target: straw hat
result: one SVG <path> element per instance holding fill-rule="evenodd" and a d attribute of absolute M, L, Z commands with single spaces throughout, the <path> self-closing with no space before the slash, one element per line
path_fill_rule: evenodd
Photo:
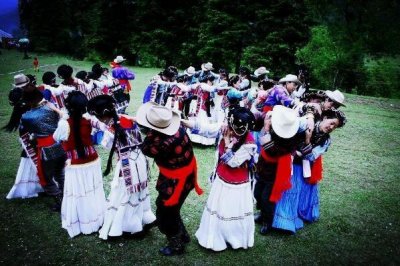
<path fill-rule="evenodd" d="M 194 75 L 195 73 L 196 72 L 194 67 L 192 66 L 188 67 L 185 71 L 184 69 L 184 74 L 190 76 Z"/>
<path fill-rule="evenodd" d="M 344 102 L 344 97 L 343 93 L 342 93 L 338 90 L 333 91 L 327 90 L 326 89 L 325 93 L 330 99 L 336 103 L 341 106 L 346 106 L 342 103 Z"/>
<path fill-rule="evenodd" d="M 21 88 L 27 85 L 30 81 L 28 77 L 26 75 L 22 74 L 18 74 L 14 76 L 14 87 L 19 88 Z"/>
<path fill-rule="evenodd" d="M 295 110 L 285 107 L 281 105 L 276 105 L 273 109 L 271 119 L 271 124 L 274 131 L 279 137 L 287 139 L 292 137 L 296 134 L 298 130 L 300 125 L 300 121 L 297 115 Z"/>
<path fill-rule="evenodd" d="M 120 63 L 126 60 L 126 59 L 122 57 L 124 56 L 119 56 L 121 55 L 117 56 L 113 61 L 115 63 Z"/>
<path fill-rule="evenodd" d="M 213 66 L 214 65 L 210 62 L 206 62 L 208 63 L 204 63 L 201 65 L 201 69 L 204 71 L 209 71 L 214 69 Z"/>
<path fill-rule="evenodd" d="M 298 79 L 296 75 L 290 74 L 286 75 L 283 79 L 282 77 L 279 81 L 279 83 L 292 82 L 296 83 L 296 84 L 300 85 L 301 83 Z"/>
<path fill-rule="evenodd" d="M 264 74 L 268 74 L 271 72 L 267 70 L 266 67 L 262 67 L 264 66 L 260 67 L 254 71 L 254 75 L 257 77 Z"/>
<path fill-rule="evenodd" d="M 180 115 L 176 112 L 166 107 L 153 102 L 147 102 L 139 107 L 137 114 L 137 123 L 141 125 L 152 129 L 167 135 L 171 136 L 175 134 L 178 130 L 180 125 Z"/>

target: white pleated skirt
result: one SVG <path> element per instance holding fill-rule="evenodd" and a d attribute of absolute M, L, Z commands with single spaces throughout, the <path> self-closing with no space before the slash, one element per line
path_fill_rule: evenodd
<path fill-rule="evenodd" d="M 103 185 L 101 166 L 101 160 L 99 158 L 94 161 L 86 164 L 76 165 L 70 165 L 65 168 L 64 192 L 61 210 L 62 226 L 68 233 L 71 238 L 81 233 L 84 234 L 90 234 L 99 230 L 103 223 L 106 204 L 105 195 Z"/>
<path fill-rule="evenodd" d="M 7 199 L 22 198 L 26 198 L 37 197 L 39 192 L 43 192 L 43 189 L 39 183 L 39 179 L 37 175 L 37 170 L 34 164 L 30 158 L 21 157 L 21 158 L 14 185 L 13 186 L 6 197 Z"/>
<path fill-rule="evenodd" d="M 234 249 L 242 248 L 246 249 L 254 245 L 254 236 L 255 226 L 254 222 L 252 192 L 250 182 L 242 184 L 236 185 L 226 183 L 217 176 L 213 183 L 207 202 L 206 206 L 203 212 L 199 228 L 195 234 L 200 245 L 206 248 L 216 251 L 221 251 L 227 248 L 228 244 Z"/>
<path fill-rule="evenodd" d="M 154 222 L 156 218 L 151 209 L 150 201 L 150 197 L 147 185 L 148 179 L 147 166 L 147 162 L 145 157 L 141 151 L 137 148 L 136 152 L 131 152 L 130 165 L 133 185 L 141 184 L 142 190 L 132 193 L 128 193 L 124 178 L 119 176 L 121 165 L 120 161 L 117 163 L 113 180 L 111 184 L 111 191 L 107 201 L 107 208 L 104 223 L 99 232 L 102 239 L 106 240 L 110 236 L 121 236 L 125 231 L 133 234 L 142 231 L 144 225 Z"/>
<path fill-rule="evenodd" d="M 206 137 L 195 133 L 190 129 L 188 129 L 187 132 L 191 141 L 195 143 L 201 144 L 206 146 L 215 145 L 216 141 L 216 138 Z M 197 121 L 201 124 L 207 124 L 213 121 L 210 119 L 207 115 L 206 111 L 202 110 L 200 110 L 197 117 L 189 117 L 189 120 Z"/>

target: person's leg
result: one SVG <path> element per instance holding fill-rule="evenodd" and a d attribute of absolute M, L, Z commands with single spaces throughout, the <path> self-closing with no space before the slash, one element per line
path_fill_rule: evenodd
<path fill-rule="evenodd" d="M 159 189 L 159 195 L 156 200 L 156 207 L 157 205 L 156 215 L 159 229 L 161 233 L 165 234 L 168 240 L 168 245 L 160 249 L 160 251 L 162 254 L 167 256 L 181 254 L 184 252 L 184 244 L 189 242 L 190 238 L 183 223 L 180 213 L 180 210 L 185 200 L 189 193 L 193 188 L 192 179 L 188 179 L 183 191 L 180 197 L 177 205 L 171 206 L 164 206 L 164 201 L 170 198 L 171 194 L 171 190 L 166 187 L 160 186 L 165 189 Z"/>

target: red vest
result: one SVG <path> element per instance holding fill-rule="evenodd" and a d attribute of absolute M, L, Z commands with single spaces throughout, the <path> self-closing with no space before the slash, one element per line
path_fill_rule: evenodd
<path fill-rule="evenodd" d="M 241 166 L 233 168 L 231 167 L 227 164 L 221 161 L 219 161 L 217 166 L 217 170 L 216 170 L 218 175 L 224 182 L 232 184 L 240 184 L 245 183 L 249 181 L 249 176 L 248 161 L 244 162 Z M 245 144 L 253 143 L 254 145 L 254 139 L 252 135 L 253 134 L 247 133 L 246 139 L 244 143 Z M 221 140 L 219 147 L 219 156 L 221 156 L 224 152 L 225 144 L 224 140 Z"/>

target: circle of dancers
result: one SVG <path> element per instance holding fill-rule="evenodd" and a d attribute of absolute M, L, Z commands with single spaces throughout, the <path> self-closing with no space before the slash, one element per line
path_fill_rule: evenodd
<path fill-rule="evenodd" d="M 132 88 L 129 81 L 135 79 L 135 74 L 123 65 L 125 58 L 118 56 L 110 63 L 111 71 L 96 63 L 89 72 L 80 71 L 73 77 L 73 67 L 63 64 L 58 67 L 57 72 L 44 72 L 40 86 L 33 75 L 15 75 L 13 87 L 9 94 L 9 101 L 13 109 L 10 119 L 3 129 L 10 132 L 18 130 L 22 149 L 21 159 L 14 184 L 6 199 L 34 197 L 45 194 L 55 199 L 51 209 L 61 213 L 61 224 L 71 238 L 81 234 L 98 233 L 103 240 L 128 234 L 144 236 L 154 225 L 166 236 L 167 244 L 158 251 L 167 256 L 183 254 L 191 238 L 181 217 L 181 208 L 192 189 L 200 196 L 204 192 L 199 185 L 197 171 L 198 166 L 192 143 L 215 146 L 215 165 L 209 178 L 210 190 L 195 237 L 202 247 L 215 251 L 253 247 L 257 223 L 259 235 L 266 235 L 275 229 L 295 234 L 306 223 L 316 222 L 320 217 L 319 184 L 323 178 L 322 157 L 332 143 L 331 132 L 346 125 L 346 117 L 340 109 L 344 104 L 344 96 L 339 90 L 311 91 L 303 75 L 288 74 L 277 80 L 268 77 L 269 71 L 263 65 L 252 73 L 248 67 L 240 67 L 238 75 L 230 75 L 225 68 L 215 72 L 211 62 L 204 63 L 198 71 L 191 65 L 180 74 L 175 66 L 168 67 L 152 78 L 143 96 L 143 102 L 135 116 L 126 114 Z M 149 157 L 160 169 L 156 185 L 155 214 L 152 209 L 149 188 Z M 110 151 L 104 173 L 101 168 L 101 159 L 95 149 L 99 144 Z M 104 193 L 103 175 L 107 175 L 114 169 L 108 197 Z M 57 76 L 62 80 L 58 85 Z"/>

